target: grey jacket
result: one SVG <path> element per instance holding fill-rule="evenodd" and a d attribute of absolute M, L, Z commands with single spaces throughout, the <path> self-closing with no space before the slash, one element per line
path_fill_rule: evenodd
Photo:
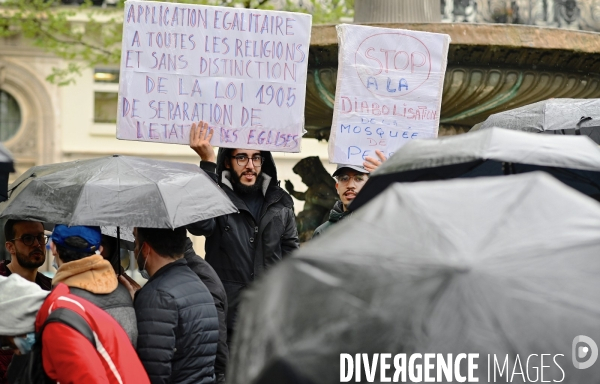
<path fill-rule="evenodd" d="M 71 293 L 80 297 L 94 304 L 108 313 L 122 326 L 133 345 L 136 349 L 138 333 L 136 317 L 130 293 L 120 282 L 116 290 L 109 294 L 95 294 L 79 288 L 70 287 Z"/>

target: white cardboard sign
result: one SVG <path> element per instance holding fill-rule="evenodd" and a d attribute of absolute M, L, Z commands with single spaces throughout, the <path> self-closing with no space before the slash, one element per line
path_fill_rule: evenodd
<path fill-rule="evenodd" d="M 216 146 L 290 152 L 299 152 L 304 126 L 304 113 L 308 56 L 311 28 L 311 16 L 307 14 L 148 1 L 127 1 L 125 5 L 117 129 L 117 139 L 184 144 L 188 144 L 191 124 L 203 120 L 216 130 L 211 143 Z"/>
<path fill-rule="evenodd" d="M 388 158 L 400 147 L 412 139 L 437 137 L 440 116 L 441 100 L 450 39 L 449 35 L 404 30 L 352 25 L 338 25 L 339 61 L 334 112 L 329 143 L 329 159 L 331 163 L 362 165 L 366 156 L 376 157 L 375 150 L 381 150 Z"/>

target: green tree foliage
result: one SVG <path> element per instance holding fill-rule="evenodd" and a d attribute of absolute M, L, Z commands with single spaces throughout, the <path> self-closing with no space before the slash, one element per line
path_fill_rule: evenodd
<path fill-rule="evenodd" d="M 124 2 L 120 0 L 116 5 L 108 8 L 95 6 L 88 0 L 79 6 L 65 5 L 59 0 L 4 0 L 0 6 L 0 38 L 20 34 L 36 46 L 65 60 L 65 65 L 59 68 L 53 68 L 53 73 L 46 79 L 64 86 L 74 81 L 84 68 L 112 65 L 116 65 L 120 62 L 123 12 Z M 311 13 L 314 24 L 338 22 L 342 17 L 349 16 L 353 8 L 353 0 L 308 0 L 300 1 L 284 0 L 282 10 Z M 275 9 L 274 0 L 183 0 L 178 2 L 199 4 L 268 9 Z"/>

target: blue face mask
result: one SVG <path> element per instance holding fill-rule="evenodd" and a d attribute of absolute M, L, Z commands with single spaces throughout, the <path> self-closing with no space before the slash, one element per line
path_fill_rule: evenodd
<path fill-rule="evenodd" d="M 56 261 L 56 258 L 55 258 L 52 263 L 52 267 L 57 270 L 59 269 L 59 267 Z"/>
<path fill-rule="evenodd" d="M 32 348 L 35 343 L 35 333 L 29 333 L 24 337 L 14 337 L 14 343 L 17 347 L 22 355 L 29 353 L 32 349 Z"/>

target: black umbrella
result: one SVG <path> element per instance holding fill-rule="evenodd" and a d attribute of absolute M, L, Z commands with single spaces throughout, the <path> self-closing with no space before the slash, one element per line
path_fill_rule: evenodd
<path fill-rule="evenodd" d="M 235 206 L 213 180 L 195 165 L 124 156 L 113 156 L 102 158 L 32 167 L 11 185 L 8 201 L 0 204 L 0 218 L 39 221 L 60 224 L 129 227 L 176 228 L 205 219 L 236 212 Z M 117 229 L 118 240 L 121 235 Z"/>
<path fill-rule="evenodd" d="M 481 382 L 527 382 L 540 381 L 540 368 L 543 364 L 543 380 L 573 384 L 597 383 L 600 376 L 600 361 L 587 369 L 577 369 L 573 363 L 593 362 L 598 350 L 591 341 L 577 336 L 586 336 L 600 344 L 600 205 L 542 172 L 504 177 L 401 184 L 393 185 L 362 209 L 330 229 L 327 234 L 310 242 L 277 266 L 249 291 L 240 308 L 228 384 L 244 384 L 297 382 L 320 384 L 338 383 L 352 372 L 351 382 L 380 382 L 382 354 L 389 353 L 387 377 L 392 377 L 396 371 L 393 361 L 404 353 L 405 382 L 425 382 L 425 354 L 435 354 L 429 363 L 450 362 L 452 380 L 431 380 L 435 382 L 457 382 L 455 371 L 467 378 L 468 355 L 461 360 L 459 354 L 480 354 L 472 361 L 479 366 L 471 372 Z M 411 358 L 421 369 L 422 380 L 411 380 L 409 373 L 418 374 L 409 364 Z M 375 380 L 368 380 L 363 353 L 370 368 L 378 353 L 374 371 Z M 505 362 L 504 375 L 494 371 L 494 356 L 501 369 Z M 361 370 L 361 380 L 356 380 L 356 365 Z M 436 378 L 434 367 L 428 374 Z"/>
<path fill-rule="evenodd" d="M 233 204 L 213 180 L 195 165 L 124 156 L 113 156 L 102 158 L 32 167 L 11 185 L 8 201 L 0 205 L 0 218 L 10 218 L 40 221 L 70 225 L 87 225 L 133 227 L 176 228 L 198 221 L 238 211 Z"/>
<path fill-rule="evenodd" d="M 14 171 L 14 161 L 11 153 L 0 143 L 0 202 L 5 201 L 8 197 L 8 182 L 9 174 Z"/>
<path fill-rule="evenodd" d="M 350 210 L 356 210 L 382 191 L 393 182 L 409 182 L 485 176 L 499 176 L 540 170 L 549 173 L 566 184 L 596 199 L 600 199 L 600 147 L 586 136 L 563 136 L 537 135 L 498 128 L 493 128 L 460 135 L 436 139 L 411 141 L 401 148 L 374 172 L 350 206 Z"/>
<path fill-rule="evenodd" d="M 474 126 L 472 130 L 480 130 L 498 127 L 514 130 L 540 133 L 564 135 L 585 135 L 593 139 L 596 143 L 600 143 L 600 99 L 575 99 L 560 98 L 546 100 L 491 115 L 483 122 Z"/>

